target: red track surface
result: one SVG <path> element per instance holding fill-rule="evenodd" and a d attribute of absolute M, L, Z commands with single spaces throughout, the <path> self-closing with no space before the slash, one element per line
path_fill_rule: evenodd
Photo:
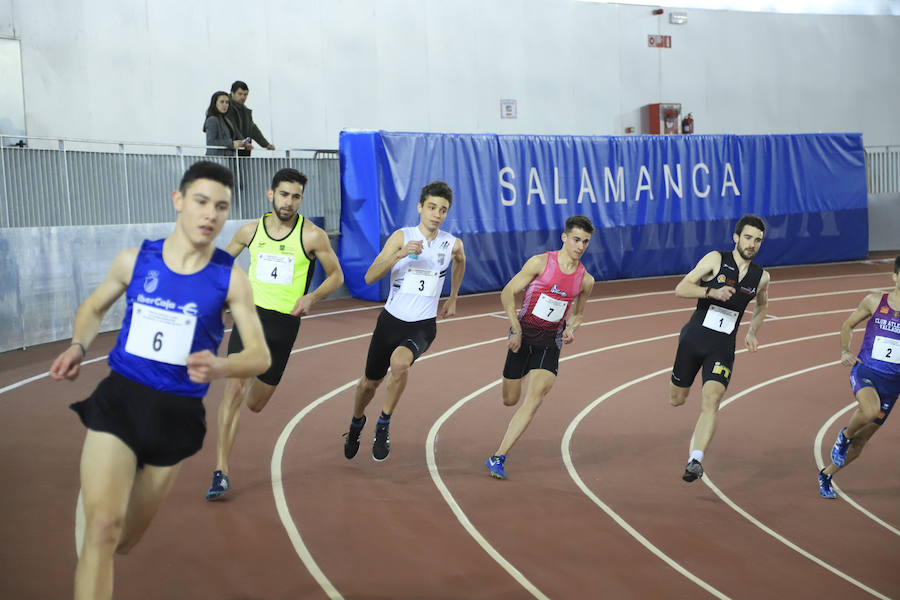
<path fill-rule="evenodd" d="M 204 449 L 186 462 L 174 490 L 138 548 L 116 561 L 116 599 L 326 599 L 329 581 L 336 597 L 358 600 L 418 600 L 622 598 L 900 598 L 900 536 L 842 499 L 827 502 L 818 496 L 813 441 L 828 420 L 851 402 L 847 368 L 830 364 L 839 358 L 837 330 L 867 290 L 891 286 L 890 265 L 879 262 L 774 269 L 769 319 L 760 331 L 761 351 L 739 354 L 715 439 L 704 462 L 708 477 L 688 485 L 680 480 L 700 402 L 697 388 L 680 409 L 668 406 L 667 383 L 679 331 L 693 305 L 672 295 L 676 277 L 597 284 L 574 344 L 564 347 L 558 382 L 507 462 L 508 481 L 490 480 L 482 463 L 499 442 L 513 409 L 502 406 L 497 385 L 505 353 L 505 324 L 496 294 L 462 297 L 457 318 L 439 323 L 436 343 L 415 367 L 393 421 L 391 458 L 380 464 L 370 458 L 371 423 L 364 432 L 361 453 L 351 462 L 343 457 L 342 444 L 352 405 L 352 387 L 322 398 L 359 377 L 378 309 L 356 300 L 319 304 L 319 317 L 305 319 L 284 379 L 266 410 L 258 416 L 245 410 L 232 462 L 233 491 L 218 504 L 203 500 L 214 464 L 215 416 L 224 385 L 214 384 L 206 401 L 209 431 Z M 0 468 L 5 486 L 0 498 L 0 599 L 69 598 L 75 563 L 74 514 L 83 428 L 66 404 L 87 395 L 107 371 L 105 360 L 85 367 L 77 383 L 58 383 L 45 378 L 0 392 Z M 835 479 L 847 496 L 896 529 L 900 528 L 900 425 L 890 422 L 873 440 L 860 460 Z M 0 355 L 0 389 L 44 372 L 63 343 Z M 272 456 L 284 431 L 281 484 L 273 486 Z M 824 430 L 825 453 L 848 416 L 846 412 Z M 115 338 L 107 333 L 90 350 L 93 358 L 107 353 Z M 275 501 L 283 497 L 286 522 L 300 533 L 294 548 Z M 384 385 L 368 411 L 372 420 L 383 401 Z M 309 567 L 297 554 L 305 548 L 316 565 Z M 429 473 L 428 451 L 434 451 L 435 468 Z M 746 517 L 782 536 L 777 539 Z M 467 529 L 450 508 L 457 505 Z M 324 314 L 366 306 L 368 310 Z"/>

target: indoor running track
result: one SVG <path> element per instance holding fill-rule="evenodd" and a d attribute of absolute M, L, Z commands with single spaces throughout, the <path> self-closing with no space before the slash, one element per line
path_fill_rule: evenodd
<path fill-rule="evenodd" d="M 281 385 L 261 415 L 244 410 L 232 464 L 233 492 L 216 504 L 204 501 L 215 459 L 215 419 L 224 384 L 212 384 L 206 404 L 210 428 L 203 451 L 186 461 L 173 492 L 136 550 L 116 560 L 116 598 L 122 600 L 215 598 L 225 600 L 325 599 L 382 600 L 763 598 L 900 598 L 900 423 L 891 423 L 876 435 L 860 460 L 836 478 L 841 498 L 830 502 L 818 495 L 816 473 L 851 408 L 848 369 L 839 365 L 839 326 L 868 291 L 892 287 L 887 257 L 863 262 L 771 269 L 769 317 L 760 331 L 761 350 L 753 355 L 742 349 L 749 311 L 739 336 L 734 378 L 720 411 L 719 428 L 704 464 L 708 475 L 691 485 L 680 480 L 700 402 L 697 384 L 684 407 L 670 407 L 667 386 L 678 333 L 694 305 L 672 294 L 677 277 L 597 283 L 574 343 L 564 347 L 559 379 L 530 427 L 508 457 L 506 482 L 489 478 L 483 462 L 497 447 L 514 409 L 503 406 L 498 392 L 508 330 L 496 293 L 461 297 L 456 317 L 439 322 L 436 343 L 416 364 L 392 422 L 390 458 L 381 464 L 371 460 L 370 443 L 386 385 L 372 402 L 359 456 L 348 462 L 341 451 L 351 412 L 354 383 L 360 375 L 379 306 L 350 299 L 321 303 L 304 323 Z M 0 599 L 71 598 L 79 454 L 85 430 L 66 405 L 89 394 L 108 369 L 104 357 L 115 337 L 104 333 L 91 348 L 90 363 L 76 382 L 52 382 L 45 372 L 65 342 L 0 355 L 0 462 L 4 485 L 0 500 Z"/>

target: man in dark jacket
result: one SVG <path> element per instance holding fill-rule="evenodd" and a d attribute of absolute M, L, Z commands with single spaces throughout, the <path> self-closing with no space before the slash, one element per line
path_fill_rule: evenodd
<path fill-rule="evenodd" d="M 268 142 L 253 121 L 252 116 L 252 110 L 246 107 L 245 103 L 249 93 L 249 88 L 245 82 L 238 80 L 231 85 L 231 101 L 227 114 L 237 126 L 237 130 L 242 139 L 251 139 L 270 151 L 276 147 Z M 248 143 L 248 147 L 238 149 L 238 156 L 249 156 L 253 146 Z"/>

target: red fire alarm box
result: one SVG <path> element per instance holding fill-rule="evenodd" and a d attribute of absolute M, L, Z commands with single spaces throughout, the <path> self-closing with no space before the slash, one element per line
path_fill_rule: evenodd
<path fill-rule="evenodd" d="M 642 110 L 642 128 L 644 133 L 649 134 L 678 134 L 681 121 L 681 103 L 657 103 L 645 105 Z"/>

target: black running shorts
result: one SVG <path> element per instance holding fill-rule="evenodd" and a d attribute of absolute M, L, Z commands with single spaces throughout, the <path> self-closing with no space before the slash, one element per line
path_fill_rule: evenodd
<path fill-rule="evenodd" d="M 100 382 L 91 396 L 70 406 L 79 416 L 83 424 L 89 429 L 115 435 L 135 453 L 139 469 L 145 465 L 158 466 L 172 466 L 201 450 L 206 431 L 205 410 L 201 398 L 177 395 L 156 390 L 111 371 L 109 376 Z"/>
<path fill-rule="evenodd" d="M 702 382 L 717 381 L 721 383 L 727 388 L 731 378 L 735 355 L 735 336 L 708 330 L 691 320 L 682 328 L 671 377 L 672 383 L 678 387 L 689 388 L 692 384 L 698 371 L 702 371 Z"/>
<path fill-rule="evenodd" d="M 413 362 L 428 349 L 436 336 L 436 318 L 427 319 L 413 322 L 404 321 L 393 316 L 387 310 L 383 310 L 380 314 L 370 342 L 365 369 L 365 377 L 370 380 L 377 381 L 384 378 L 390 366 L 390 357 L 395 349 L 402 346 L 409 348 L 413 355 Z"/>
<path fill-rule="evenodd" d="M 518 352 L 514 353 L 509 349 L 503 371 L 503 377 L 507 379 L 522 379 L 530 370 L 539 369 L 549 371 L 556 375 L 558 374 L 558 366 L 560 355 L 560 348 L 556 345 L 533 345 L 523 339 Z"/>
<path fill-rule="evenodd" d="M 260 381 L 272 386 L 277 386 L 281 379 L 298 334 L 300 323 L 300 318 L 295 316 L 256 306 L 256 309 L 261 322 L 266 343 L 269 349 L 271 357 L 271 365 L 267 371 L 257 376 Z M 235 325 L 232 330 L 228 346 L 227 354 L 234 354 L 243 350 L 243 346 L 237 326 Z"/>

